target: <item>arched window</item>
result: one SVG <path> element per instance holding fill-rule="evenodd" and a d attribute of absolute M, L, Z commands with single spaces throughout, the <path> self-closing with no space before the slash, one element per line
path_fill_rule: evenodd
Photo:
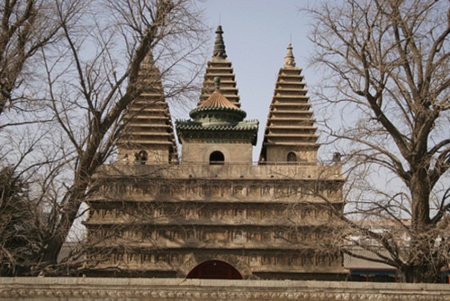
<path fill-rule="evenodd" d="M 146 164 L 146 163 L 148 159 L 148 153 L 146 151 L 142 150 L 140 152 L 135 154 L 135 164 L 142 164 L 142 165 Z"/>
<path fill-rule="evenodd" d="M 287 161 L 290 162 L 297 162 L 297 157 L 295 153 L 293 152 L 289 152 L 287 156 Z"/>
<path fill-rule="evenodd" d="M 224 156 L 222 152 L 218 151 L 215 151 L 210 154 L 210 158 L 209 159 L 210 165 L 223 165 L 224 163 Z"/>

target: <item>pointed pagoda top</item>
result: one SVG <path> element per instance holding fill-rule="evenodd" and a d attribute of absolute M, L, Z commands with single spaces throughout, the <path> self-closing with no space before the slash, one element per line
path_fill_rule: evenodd
<path fill-rule="evenodd" d="M 284 68 L 291 67 L 296 67 L 295 59 L 293 53 L 293 48 L 291 44 L 290 42 L 287 48 L 287 53 L 284 60 Z"/>
<path fill-rule="evenodd" d="M 207 100 L 215 90 L 215 85 L 214 78 L 219 77 L 222 84 L 219 92 L 232 103 L 236 106 L 240 108 L 240 99 L 234 72 L 231 61 L 228 60 L 222 35 L 222 26 L 218 25 L 216 33 L 217 33 L 212 57 L 208 62 L 204 77 L 203 87 L 201 91 L 199 104 Z"/>
<path fill-rule="evenodd" d="M 227 57 L 227 55 L 225 49 L 225 45 L 223 39 L 223 35 L 222 37 L 223 31 L 221 26 L 220 24 L 217 28 L 216 32 L 216 36 L 213 53 L 213 59 L 226 59 Z"/>

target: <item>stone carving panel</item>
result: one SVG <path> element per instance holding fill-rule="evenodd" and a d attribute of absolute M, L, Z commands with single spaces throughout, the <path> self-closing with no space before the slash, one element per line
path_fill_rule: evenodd
<path fill-rule="evenodd" d="M 218 300 L 251 301 L 262 300 L 285 301 L 291 300 L 312 301 L 332 301 L 336 300 L 347 301 L 367 301 L 371 300 L 388 301 L 450 301 L 450 290 L 448 285 L 434 285 L 418 284 L 414 285 L 402 284 L 385 284 L 309 282 L 295 281 L 286 282 L 282 281 L 269 281 L 263 282 L 254 280 L 236 281 L 228 281 L 202 280 L 201 286 L 197 280 L 185 280 L 165 279 L 110 279 L 68 278 L 59 279 L 55 278 L 30 278 L 26 279 L 8 278 L 0 278 L 0 299 L 17 300 L 133 300 L 154 300 L 158 301 L 167 300 Z"/>

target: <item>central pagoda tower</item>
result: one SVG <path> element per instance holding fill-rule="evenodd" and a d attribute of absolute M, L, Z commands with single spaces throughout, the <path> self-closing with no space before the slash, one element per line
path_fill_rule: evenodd
<path fill-rule="evenodd" d="M 220 91 L 220 77 L 215 77 L 216 87 L 214 93 L 211 94 L 209 98 L 199 104 L 197 108 L 191 111 L 190 116 L 193 120 L 176 122 L 176 128 L 180 143 L 183 147 L 182 162 L 187 164 L 191 163 L 204 164 L 219 164 L 242 163 L 251 164 L 252 160 L 252 147 L 256 144 L 258 128 L 258 121 L 244 121 L 246 113 L 228 100 Z"/>

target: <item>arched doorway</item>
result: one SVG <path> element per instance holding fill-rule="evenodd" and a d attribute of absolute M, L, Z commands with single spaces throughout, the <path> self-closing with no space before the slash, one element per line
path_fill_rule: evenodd
<path fill-rule="evenodd" d="M 210 164 L 211 165 L 223 165 L 225 160 L 224 155 L 222 152 L 218 151 L 215 151 L 211 153 L 209 158 Z"/>
<path fill-rule="evenodd" d="M 209 260 L 198 265 L 188 274 L 186 278 L 207 279 L 243 279 L 242 275 L 235 268 L 229 264 L 225 262 L 217 260 Z"/>

